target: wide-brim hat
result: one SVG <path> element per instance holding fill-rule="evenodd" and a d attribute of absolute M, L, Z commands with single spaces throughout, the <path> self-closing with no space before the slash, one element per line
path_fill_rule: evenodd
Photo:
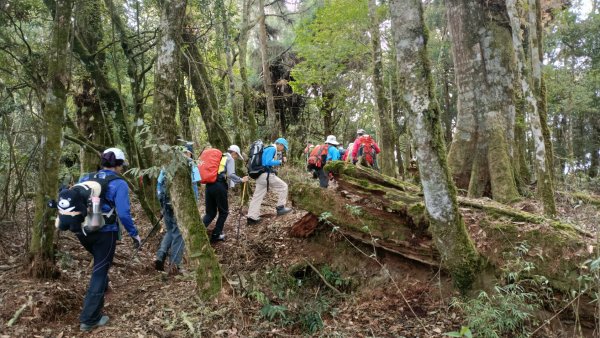
<path fill-rule="evenodd" d="M 335 146 L 339 145 L 339 142 L 337 142 L 336 137 L 333 135 L 329 135 L 326 140 L 325 142 L 326 144 L 337 145 Z"/>
<path fill-rule="evenodd" d="M 237 154 L 241 160 L 244 160 L 244 158 L 242 154 L 241 153 L 239 146 L 235 145 L 231 145 L 228 149 L 227 151 L 229 152 L 233 152 Z"/>

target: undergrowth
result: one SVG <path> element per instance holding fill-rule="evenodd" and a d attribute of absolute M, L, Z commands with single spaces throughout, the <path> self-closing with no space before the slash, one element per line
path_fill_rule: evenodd
<path fill-rule="evenodd" d="M 502 278 L 500 283 L 496 284 L 490 292 L 480 291 L 477 297 L 471 299 L 459 298 L 454 298 L 451 306 L 459 309 L 465 314 L 466 328 L 476 336 L 486 338 L 495 338 L 507 335 L 511 337 L 529 337 L 531 333 L 531 327 L 536 324 L 534 313 L 539 310 L 543 302 L 552 292 L 545 277 L 534 274 L 535 267 L 533 263 L 525 259 L 530 247 L 525 242 L 519 244 L 513 253 L 508 255 L 505 265 L 502 269 Z M 449 332 L 448 336 L 461 337 L 455 332 Z"/>

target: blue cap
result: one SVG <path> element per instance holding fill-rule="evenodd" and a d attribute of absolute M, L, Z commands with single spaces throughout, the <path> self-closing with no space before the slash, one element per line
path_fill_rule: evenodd
<path fill-rule="evenodd" d="M 288 150 L 288 143 L 286 139 L 282 138 L 278 138 L 278 139 L 274 141 L 276 142 L 274 143 L 283 145 L 286 151 Z"/>

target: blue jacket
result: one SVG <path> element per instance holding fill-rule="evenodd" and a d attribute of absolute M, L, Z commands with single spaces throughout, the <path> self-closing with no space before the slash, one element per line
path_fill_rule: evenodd
<path fill-rule="evenodd" d="M 328 149 L 328 153 L 326 158 L 326 162 L 340 160 L 341 155 L 339 151 L 336 146 L 329 145 Z"/>
<path fill-rule="evenodd" d="M 122 179 L 115 179 L 109 183 L 104 199 L 110 203 L 102 203 L 102 212 L 105 213 L 110 211 L 112 207 L 111 204 L 114 205 L 118 216 L 121 222 L 131 237 L 138 235 L 138 231 L 133 221 L 130 210 L 129 188 L 126 182 Z M 116 232 L 119 230 L 117 222 L 113 224 L 107 224 L 100 229 L 101 232 Z M 103 169 L 98 172 L 99 174 L 103 173 L 108 176 L 111 175 L 118 175 L 114 171 Z M 92 177 L 91 173 L 81 177 L 79 182 L 83 182 Z"/>
<path fill-rule="evenodd" d="M 277 160 L 275 159 L 276 155 L 276 147 L 271 145 L 264 148 L 263 151 L 262 160 L 262 164 L 267 170 L 271 170 L 272 167 L 281 165 L 281 160 Z"/>

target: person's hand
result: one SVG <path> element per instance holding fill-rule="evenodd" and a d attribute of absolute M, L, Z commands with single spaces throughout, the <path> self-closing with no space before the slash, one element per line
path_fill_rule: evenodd
<path fill-rule="evenodd" d="M 246 183 L 249 179 L 249 177 L 247 176 L 245 176 L 241 179 L 243 183 Z"/>
<path fill-rule="evenodd" d="M 137 235 L 133 237 L 132 238 L 134 249 L 136 249 L 140 250 L 141 248 L 141 239 L 139 235 Z"/>
<path fill-rule="evenodd" d="M 287 161 L 287 157 L 283 156 L 282 161 L 282 163 L 286 163 Z"/>

